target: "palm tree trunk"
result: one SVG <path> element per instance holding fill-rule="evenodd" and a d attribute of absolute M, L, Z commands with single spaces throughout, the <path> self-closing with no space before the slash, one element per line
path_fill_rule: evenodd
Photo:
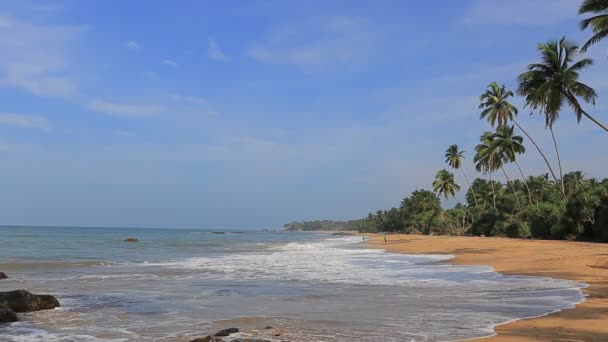
<path fill-rule="evenodd" d="M 469 188 L 473 194 L 474 200 L 475 201 L 475 205 L 478 206 L 477 196 L 476 195 L 473 189 L 471 184 L 466 175 L 466 174 L 462 168 L 462 166 L 460 169 L 462 174 L 465 179 L 465 180 L 469 186 Z M 465 193 L 465 197 L 466 199 L 466 195 Z"/>
<path fill-rule="evenodd" d="M 501 170 L 502 170 L 505 177 L 507 181 L 507 184 L 510 185 L 511 188 L 515 196 L 516 202 L 520 211 L 522 210 L 521 206 L 516 190 L 514 186 L 510 180 L 504 168 L 504 167 L 501 166 Z"/>
<path fill-rule="evenodd" d="M 558 180 L 555 173 L 552 168 L 547 158 L 538 145 L 535 141 L 519 123 L 514 119 L 512 120 L 515 124 L 528 138 L 533 144 L 541 155 L 545 162 L 554 180 L 558 186 L 559 188 L 558 181 Z"/>
<path fill-rule="evenodd" d="M 559 169 L 560 176 L 560 180 L 559 185 L 562 193 L 565 199 L 565 189 L 563 181 L 563 175 L 561 161 L 559 151 L 557 144 L 557 143 L 552 125 L 550 126 L 549 126 L 554 145 L 557 157 Z"/>
<path fill-rule="evenodd" d="M 518 168 L 523 181 L 528 193 L 530 206 L 531 204 L 532 206 L 532 198 L 531 191 L 527 183 L 526 179 L 520 166 L 518 162 L 516 160 L 514 161 Z"/>
<path fill-rule="evenodd" d="M 490 181 L 492 187 L 493 197 L 493 207 L 496 208 L 496 193 L 494 183 L 492 180 L 491 172 L 488 173 Z"/>
<path fill-rule="evenodd" d="M 607 132 L 608 132 L 608 128 L 584 110 L 576 98 L 577 97 L 570 93 L 566 94 L 570 101 L 575 107 L 578 111 L 584 115 Z"/>

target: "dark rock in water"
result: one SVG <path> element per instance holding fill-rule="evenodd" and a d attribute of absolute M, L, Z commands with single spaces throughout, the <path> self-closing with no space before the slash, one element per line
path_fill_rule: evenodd
<path fill-rule="evenodd" d="M 225 232 L 221 232 L 217 231 L 218 232 L 211 232 L 214 234 L 227 234 Z"/>
<path fill-rule="evenodd" d="M 18 320 L 16 313 L 11 310 L 7 308 L 0 307 L 0 323 L 4 323 L 15 322 Z"/>
<path fill-rule="evenodd" d="M 236 328 L 228 328 L 226 329 L 220 330 L 220 331 L 213 335 L 214 336 L 228 336 L 231 334 L 238 333 L 240 329 Z"/>
<path fill-rule="evenodd" d="M 231 340 L 231 342 L 271 342 L 270 340 L 254 338 L 239 338 Z"/>
<path fill-rule="evenodd" d="M 139 242 L 139 239 L 135 238 L 131 238 L 133 237 L 129 238 L 128 238 L 123 241 L 125 242 Z"/>
<path fill-rule="evenodd" d="M 274 329 L 272 326 L 266 326 L 265 329 L 267 330 Z"/>
<path fill-rule="evenodd" d="M 0 279 L 7 279 L 8 277 L 4 272 L 0 272 Z"/>
<path fill-rule="evenodd" d="M 60 306 L 59 301 L 54 297 L 50 295 L 35 295 L 23 290 L 15 290 L 17 291 L 0 292 L 0 307 L 8 308 L 16 312 L 28 312 L 53 309 Z"/>
<path fill-rule="evenodd" d="M 207 336 L 202 338 L 197 338 L 190 341 L 191 342 L 211 342 L 212 338 L 211 336 Z"/>

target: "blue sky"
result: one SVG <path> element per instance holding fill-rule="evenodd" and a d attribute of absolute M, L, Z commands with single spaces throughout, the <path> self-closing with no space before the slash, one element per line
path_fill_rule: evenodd
<path fill-rule="evenodd" d="M 581 44 L 589 34 L 578 30 L 577 0 L 508 1 L 232 1 L 106 1 L 22 2 L 0 1 L 0 220 L 4 224 L 112 226 L 258 228 L 278 227 L 291 220 L 323 218 L 344 219 L 363 217 L 370 211 L 397 205 L 403 197 L 419 187 L 429 188 L 435 172 L 443 166 L 443 151 L 453 142 L 469 152 L 467 171 L 473 177 L 472 150 L 487 124 L 478 120 L 478 97 L 488 83 L 495 80 L 513 87 L 516 76 L 537 59 L 536 44 L 565 35 Z M 564 111 L 556 128 L 566 170 L 583 169 L 589 176 L 606 177 L 608 139 L 600 129 L 585 120 L 578 125 L 572 113 Z M 582 78 L 599 91 L 599 102 L 588 110 L 608 123 L 607 43 L 601 43 L 589 50 L 596 63 Z M 553 158 L 549 137 L 541 118 L 521 112 L 521 120 Z M 526 173 L 547 172 L 531 145 L 521 161 Z"/>

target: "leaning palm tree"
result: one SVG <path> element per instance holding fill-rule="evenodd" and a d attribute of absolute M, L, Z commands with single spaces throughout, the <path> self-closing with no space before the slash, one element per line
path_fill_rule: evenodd
<path fill-rule="evenodd" d="M 516 107 L 509 102 L 509 98 L 514 96 L 513 92 L 507 89 L 505 85 L 499 86 L 497 82 L 493 82 L 488 85 L 486 90 L 480 97 L 481 104 L 480 102 L 479 108 L 483 110 L 480 116 L 481 119 L 486 118 L 493 128 L 498 122 L 498 128 L 511 121 L 528 137 L 544 160 L 552 176 L 557 183 L 558 180 L 549 161 L 537 143 L 519 123 L 517 120 L 518 111 Z"/>
<path fill-rule="evenodd" d="M 584 30 L 590 27 L 594 34 L 583 46 L 580 51 L 585 52 L 589 47 L 597 43 L 608 36 L 608 0 L 584 0 L 579 9 L 579 14 L 591 14 L 592 16 L 581 21 L 580 24 L 581 29 Z"/>
<path fill-rule="evenodd" d="M 602 128 L 608 132 L 608 128 L 598 121 L 584 110 L 579 102 L 579 98 L 586 102 L 594 105 L 597 95 L 594 89 L 578 81 L 580 71 L 593 64 L 593 60 L 588 58 L 573 62 L 579 51 L 577 45 L 568 41 L 564 37 L 559 41 L 553 41 L 539 44 L 538 49 L 541 55 L 542 62 L 528 65 L 528 70 L 520 75 L 518 93 L 525 97 L 527 106 L 534 111 L 538 110 L 545 117 L 546 127 L 550 129 L 557 157 L 560 174 L 561 193 L 565 198 L 565 191 L 563 183 L 563 173 L 561 165 L 561 160 L 553 127 L 563 107 L 567 105 L 573 109 L 579 122 L 584 115 Z"/>
<path fill-rule="evenodd" d="M 579 81 L 581 71 L 593 64 L 593 59 L 585 58 L 575 62 L 575 59 L 579 53 L 578 45 L 567 40 L 564 36 L 561 40 L 538 44 L 538 49 L 541 55 L 541 63 L 530 64 L 527 71 L 519 75 L 519 86 L 518 93 L 525 97 L 527 106 L 534 110 L 539 110 L 545 115 L 546 123 L 549 128 L 556 122 L 563 107 L 567 105 L 573 109 L 579 122 L 584 115 L 607 132 L 608 128 L 584 110 L 579 100 L 595 105 L 597 94 L 594 89 Z"/>
<path fill-rule="evenodd" d="M 498 129 L 494 135 L 494 142 L 502 158 L 504 163 L 515 163 L 519 171 L 528 193 L 529 203 L 532 204 L 532 197 L 530 189 L 526 182 L 526 178 L 517 160 L 517 155 L 525 153 L 525 148 L 523 144 L 523 137 L 514 134 L 514 127 L 506 125 Z"/>
<path fill-rule="evenodd" d="M 464 156 L 465 152 L 463 151 L 458 151 L 458 145 L 454 144 L 449 146 L 445 153 L 445 161 L 451 168 L 456 169 L 460 169 L 461 172 L 465 180 L 469 186 L 469 188 L 472 191 L 476 206 L 478 205 L 477 198 L 471 186 L 471 184 L 462 166 L 462 160 L 466 157 Z"/>
<path fill-rule="evenodd" d="M 443 170 L 438 171 L 436 175 L 435 179 L 432 184 L 435 192 L 439 195 L 443 194 L 446 199 L 450 197 L 455 197 L 455 193 L 460 190 L 460 187 L 455 181 L 453 173 L 450 172 L 445 169 L 441 169 Z"/>

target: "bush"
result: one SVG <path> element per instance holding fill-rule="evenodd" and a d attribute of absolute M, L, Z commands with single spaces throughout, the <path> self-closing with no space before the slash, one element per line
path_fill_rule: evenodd
<path fill-rule="evenodd" d="M 480 235 L 491 236 L 500 235 L 500 226 L 504 220 L 503 214 L 499 210 L 495 208 L 491 208 L 481 213 L 477 219 L 473 221 L 471 228 L 471 233 L 474 235 Z"/>
<path fill-rule="evenodd" d="M 527 238 L 531 236 L 530 229 L 528 225 L 524 222 L 516 218 L 512 222 L 504 224 L 501 230 L 505 236 L 513 238 Z"/>

